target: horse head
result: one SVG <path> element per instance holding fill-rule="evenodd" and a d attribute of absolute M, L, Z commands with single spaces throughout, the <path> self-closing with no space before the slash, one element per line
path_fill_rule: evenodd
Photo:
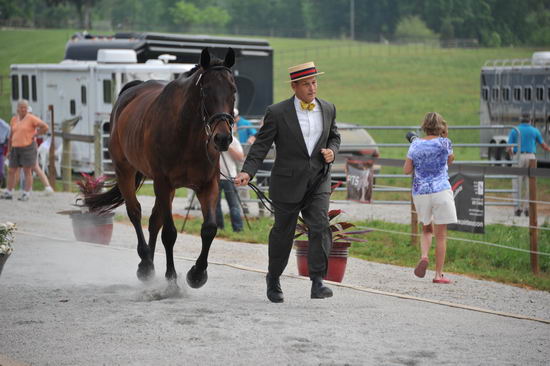
<path fill-rule="evenodd" d="M 234 123 L 234 118 L 233 114 L 236 90 L 236 85 L 231 67 L 235 64 L 235 54 L 232 48 L 229 48 L 223 61 L 211 59 L 209 51 L 206 47 L 201 53 L 200 64 L 201 71 L 198 77 L 197 84 L 200 85 L 201 113 L 207 136 L 209 142 L 213 141 L 215 148 L 219 151 L 227 151 L 232 140 L 232 130 Z"/>

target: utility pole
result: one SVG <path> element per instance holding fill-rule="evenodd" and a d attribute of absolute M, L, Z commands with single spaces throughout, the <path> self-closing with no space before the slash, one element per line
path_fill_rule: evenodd
<path fill-rule="evenodd" d="M 355 39 L 355 20 L 354 22 L 355 16 L 355 0 L 350 0 L 350 39 L 353 40 Z"/>

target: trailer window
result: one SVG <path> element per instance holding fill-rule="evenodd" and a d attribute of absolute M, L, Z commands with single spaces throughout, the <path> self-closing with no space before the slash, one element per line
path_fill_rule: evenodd
<path fill-rule="evenodd" d="M 485 102 L 486 101 L 488 100 L 489 92 L 487 87 L 483 87 L 482 90 L 482 98 Z"/>
<path fill-rule="evenodd" d="M 112 83 L 110 79 L 104 79 L 103 82 L 103 99 L 104 103 L 111 104 L 112 102 L 112 98 L 111 87 Z"/>
<path fill-rule="evenodd" d="M 19 80 L 18 75 L 12 75 L 12 100 L 18 100 L 19 98 Z"/>
<path fill-rule="evenodd" d="M 521 88 L 519 87 L 515 87 L 514 90 L 514 101 L 521 101 Z"/>
<path fill-rule="evenodd" d="M 527 101 L 531 101 L 532 95 L 532 88 L 530 87 L 525 87 L 524 90 L 524 100 Z"/>
<path fill-rule="evenodd" d="M 501 92 L 502 94 L 502 100 L 505 101 L 509 101 L 510 99 L 510 88 L 508 87 L 503 87 Z"/>
<path fill-rule="evenodd" d="M 87 90 L 85 85 L 82 85 L 81 88 L 81 103 L 84 105 L 88 104 L 87 103 Z"/>
<path fill-rule="evenodd" d="M 36 75 L 32 75 L 31 78 L 31 89 L 32 101 L 37 101 L 37 92 L 36 79 Z"/>
<path fill-rule="evenodd" d="M 498 101 L 499 99 L 499 88 L 497 87 L 493 87 L 492 90 L 492 100 L 494 101 Z"/>
<path fill-rule="evenodd" d="M 543 101 L 544 97 L 544 88 L 542 87 L 537 87 L 536 90 L 536 100 L 539 101 Z"/>
<path fill-rule="evenodd" d="M 74 99 L 70 100 L 70 113 L 71 115 L 75 115 L 76 113 L 76 103 Z"/>
<path fill-rule="evenodd" d="M 29 98 L 29 79 L 28 75 L 22 75 L 22 98 L 28 100 Z"/>

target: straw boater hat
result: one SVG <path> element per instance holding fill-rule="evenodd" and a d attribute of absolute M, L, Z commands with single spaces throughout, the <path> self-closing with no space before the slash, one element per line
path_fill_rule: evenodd
<path fill-rule="evenodd" d="M 294 66 L 288 68 L 290 76 L 290 80 L 287 82 L 291 82 L 318 75 L 324 74 L 324 72 L 318 72 L 313 62 L 309 62 Z"/>

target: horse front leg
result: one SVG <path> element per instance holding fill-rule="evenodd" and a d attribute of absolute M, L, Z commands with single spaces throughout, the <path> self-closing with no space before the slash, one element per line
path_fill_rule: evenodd
<path fill-rule="evenodd" d="M 201 228 L 202 250 L 194 266 L 189 271 L 187 274 L 187 282 L 190 287 L 195 288 L 200 288 L 206 283 L 208 278 L 207 272 L 209 249 L 210 251 L 211 244 L 217 232 L 216 217 L 216 207 L 219 191 L 218 181 L 215 180 L 206 188 L 196 193 L 201 204 L 201 208 L 203 215 L 203 223 Z"/>

